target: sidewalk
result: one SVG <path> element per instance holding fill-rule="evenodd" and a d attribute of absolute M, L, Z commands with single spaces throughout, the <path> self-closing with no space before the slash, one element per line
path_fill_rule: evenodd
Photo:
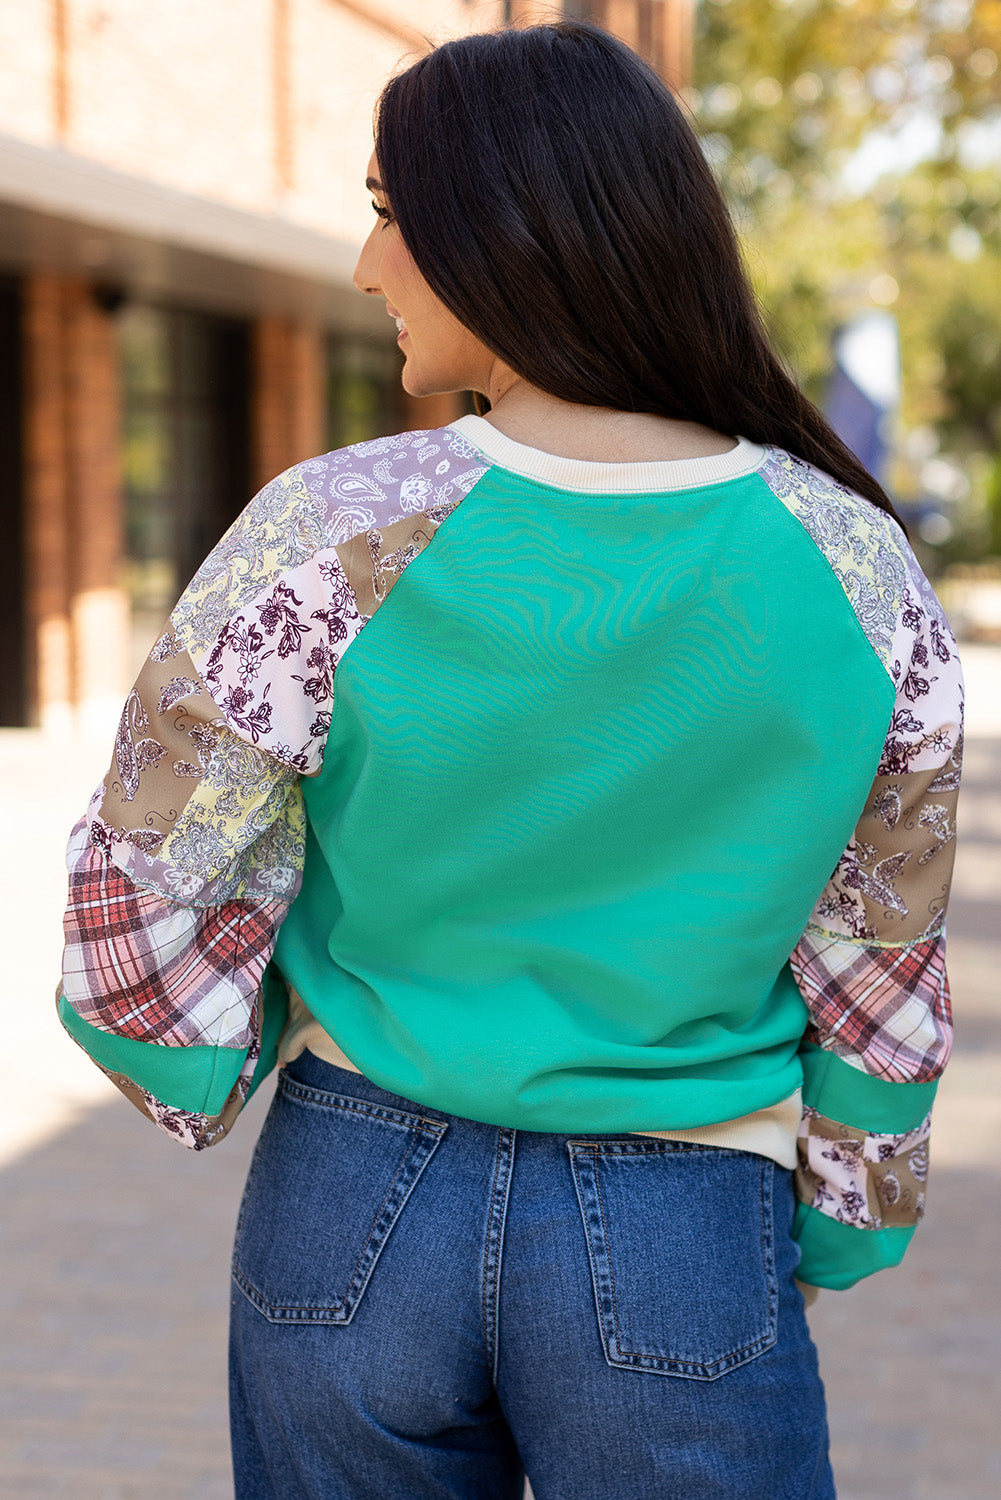
<path fill-rule="evenodd" d="M 230 1237 L 255 1132 L 271 1089 L 263 1090 L 230 1140 L 196 1157 L 172 1145 L 125 1103 L 55 1024 L 52 1007 L 64 882 L 56 851 L 106 766 L 107 744 L 55 747 L 33 732 L 0 731 L 0 812 L 7 850 L 27 841 L 27 863 L 0 872 L 8 985 L 0 1010 L 0 1293 L 4 1346 L 0 1372 L 0 1494 L 27 1500 L 60 1495 L 79 1500 L 227 1500 L 231 1495 L 225 1414 L 225 1332 Z M 840 1500 L 998 1500 L 1001 1490 L 1001 1280 L 997 1271 L 1001 1182 L 1001 648 L 966 647 L 970 731 L 950 948 L 958 1043 L 937 1103 L 929 1213 L 903 1268 L 844 1294 L 823 1295 L 811 1317 L 828 1388 Z"/>

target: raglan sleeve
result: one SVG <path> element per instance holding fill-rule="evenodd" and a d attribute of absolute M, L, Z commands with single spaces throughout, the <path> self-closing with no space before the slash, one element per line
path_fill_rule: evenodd
<path fill-rule="evenodd" d="M 335 662 L 362 622 L 335 550 L 323 548 L 323 511 L 299 466 L 276 478 L 257 495 L 191 581 L 147 659 L 125 704 L 108 773 L 70 836 L 62 979 L 56 997 L 63 1026 L 136 1106 L 168 1134 L 197 1150 L 225 1135 L 249 1094 L 275 1064 L 278 1037 L 286 1019 L 287 996 L 270 963 L 280 926 L 300 883 L 305 847 L 305 815 L 301 779 L 319 770 L 330 720 Z"/>
<path fill-rule="evenodd" d="M 816 1287 L 842 1288 L 900 1261 L 924 1211 L 932 1104 L 952 1044 L 952 1023 L 945 963 L 945 917 L 951 882 L 962 749 L 963 682 L 955 643 L 936 597 L 916 570 L 900 604 L 889 664 L 897 691 L 877 773 L 852 837 L 791 956 L 791 966 L 810 1015 L 802 1047 L 804 1109 L 798 1142 L 797 1197 L 794 1231 L 802 1252 L 798 1277 Z"/>

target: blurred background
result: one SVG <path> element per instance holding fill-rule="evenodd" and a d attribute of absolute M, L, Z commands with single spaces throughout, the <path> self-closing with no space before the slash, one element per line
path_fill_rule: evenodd
<path fill-rule="evenodd" d="M 470 408 L 464 396 L 412 400 L 401 391 L 394 324 L 350 286 L 355 257 L 372 219 L 364 180 L 376 93 L 393 70 L 448 36 L 563 14 L 597 21 L 638 49 L 680 95 L 725 191 L 775 340 L 807 390 L 894 497 L 962 640 L 969 687 L 967 775 L 950 935 L 958 1046 L 939 1097 L 930 1213 L 902 1270 L 820 1300 L 811 1317 L 827 1382 L 841 1500 L 997 1500 L 1001 1493 L 1001 1296 L 997 1273 L 1001 1163 L 1001 59 L 999 0 L 568 0 L 564 5 L 472 0 L 0 0 L 0 746 L 1 897 L 7 986 L 0 1010 L 0 1494 L 90 1500 L 219 1500 L 232 1493 L 225 1425 L 225 1328 L 228 1245 L 265 1089 L 230 1142 L 195 1159 L 151 1130 L 55 1026 L 51 997 L 58 965 L 64 835 L 107 766 L 111 732 L 135 670 L 194 568 L 260 484 L 295 460 L 390 430 L 439 424 Z"/>

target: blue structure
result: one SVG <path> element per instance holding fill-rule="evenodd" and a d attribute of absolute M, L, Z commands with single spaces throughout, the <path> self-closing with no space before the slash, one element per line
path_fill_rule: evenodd
<path fill-rule="evenodd" d="M 857 315 L 837 331 L 834 340 L 835 364 L 827 394 L 826 415 L 837 433 L 873 476 L 883 483 L 890 442 L 890 423 L 900 400 L 900 366 L 898 328 L 895 318 L 885 310 L 871 309 Z"/>

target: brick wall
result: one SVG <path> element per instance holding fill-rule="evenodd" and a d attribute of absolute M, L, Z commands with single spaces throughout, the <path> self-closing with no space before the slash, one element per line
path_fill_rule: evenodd
<path fill-rule="evenodd" d="M 373 105 L 384 80 L 418 54 L 424 44 L 501 24 L 504 0 L 227 0 L 218 4 L 181 0 L 158 6 L 147 0 L 0 0 L 0 130 L 31 141 L 56 143 L 127 173 L 256 212 L 275 213 L 351 241 L 367 230 L 367 205 L 361 181 L 371 146 Z M 633 44 L 643 41 L 677 72 L 677 53 L 690 44 L 691 0 L 602 0 L 603 22 Z M 550 0 L 512 0 L 511 15 L 519 23 L 546 20 L 562 10 Z"/>
<path fill-rule="evenodd" d="M 252 486 L 255 491 L 291 464 L 324 451 L 325 340 L 320 326 L 273 317 L 257 319 L 253 332 L 252 355 Z"/>
<path fill-rule="evenodd" d="M 23 295 L 25 364 L 24 399 L 26 550 L 26 622 L 35 718 L 50 728 L 103 727 L 118 710 L 125 685 L 128 608 L 119 580 L 123 548 L 119 462 L 119 406 L 117 358 L 111 322 L 84 281 L 42 274 L 27 277 Z"/>
<path fill-rule="evenodd" d="M 367 226 L 367 201 L 361 183 L 371 144 L 373 106 L 380 86 L 402 62 L 420 52 L 423 34 L 436 39 L 492 27 L 503 16 L 503 0 L 224 0 L 175 0 L 158 5 L 146 0 L 0 0 L 0 131 L 38 143 L 57 144 L 129 174 L 248 210 L 282 215 L 333 235 L 355 239 Z"/>
<path fill-rule="evenodd" d="M 229 0 L 213 5 L 194 0 L 152 6 L 148 0 L 0 0 L 0 133 L 64 148 L 133 175 L 265 215 L 277 214 L 357 244 L 365 239 L 372 219 L 362 176 L 371 149 L 373 105 L 384 80 L 432 41 L 496 26 L 504 16 L 503 0 Z M 27 277 L 25 296 L 26 627 L 37 718 L 52 725 L 103 719 L 122 694 L 128 638 L 126 597 L 120 586 L 123 546 L 116 349 L 109 317 L 98 305 L 85 281 L 41 273 Z M 262 315 L 255 324 L 253 351 L 253 479 L 258 486 L 296 460 L 324 450 L 325 332 L 319 325 Z M 457 415 L 459 399 L 445 396 L 406 402 L 406 424 L 433 427 Z M 667 49 L 686 46 L 691 9 L 681 0 L 677 15 L 658 21 Z M 607 22 L 635 41 L 635 0 L 607 0 Z M 511 18 L 524 24 L 558 12 L 547 0 L 514 0 Z"/>
<path fill-rule="evenodd" d="M 59 277 L 40 275 L 27 278 L 23 291 L 25 368 L 24 375 L 24 441 L 26 616 L 29 682 L 34 686 L 33 717 L 51 724 L 68 723 L 72 698 L 72 660 L 69 615 L 70 603 L 68 505 L 64 407 L 63 282 Z"/>

